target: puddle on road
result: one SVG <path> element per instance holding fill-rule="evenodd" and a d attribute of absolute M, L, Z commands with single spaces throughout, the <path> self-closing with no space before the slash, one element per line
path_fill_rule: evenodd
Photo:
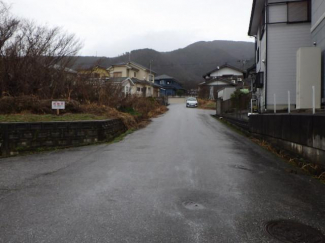
<path fill-rule="evenodd" d="M 186 201 L 188 202 L 183 202 L 182 204 L 186 209 L 191 210 L 200 210 L 205 208 L 204 206 L 198 203 L 196 203 L 192 201 Z"/>

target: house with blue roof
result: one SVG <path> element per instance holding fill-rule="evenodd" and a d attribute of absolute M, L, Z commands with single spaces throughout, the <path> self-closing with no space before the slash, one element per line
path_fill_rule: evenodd
<path fill-rule="evenodd" d="M 186 90 L 182 87 L 182 84 L 180 83 L 174 78 L 170 76 L 163 74 L 165 75 L 156 76 L 155 79 L 155 84 L 160 85 L 162 88 L 160 92 L 161 92 L 161 95 L 170 96 L 175 96 L 177 95 L 177 91 L 182 90 L 185 94 Z"/>

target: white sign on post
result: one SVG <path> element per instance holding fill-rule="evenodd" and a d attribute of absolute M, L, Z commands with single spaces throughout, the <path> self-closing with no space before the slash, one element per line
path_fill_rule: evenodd
<path fill-rule="evenodd" d="M 59 109 L 65 109 L 65 102 L 63 101 L 52 101 L 52 109 L 58 110 Z"/>
<path fill-rule="evenodd" d="M 61 110 L 65 109 L 65 102 L 63 101 L 52 101 L 52 109 L 57 110 L 57 115 L 61 114 L 60 113 L 60 109 Z"/>

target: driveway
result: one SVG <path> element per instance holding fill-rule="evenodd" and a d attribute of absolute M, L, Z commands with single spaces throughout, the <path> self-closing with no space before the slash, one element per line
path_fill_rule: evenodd
<path fill-rule="evenodd" d="M 185 104 L 172 104 L 166 114 L 153 120 L 146 128 L 136 131 L 118 143 L 84 147 L 0 160 L 0 242 L 130 242 L 134 243 L 157 242 L 182 242 L 187 243 L 202 242 L 279 242 L 266 233 L 265 227 L 268 222 L 281 219 L 287 219 L 305 224 L 325 232 L 325 185 L 303 174 L 292 174 L 289 165 L 211 117 L 212 111 L 185 108 Z"/>

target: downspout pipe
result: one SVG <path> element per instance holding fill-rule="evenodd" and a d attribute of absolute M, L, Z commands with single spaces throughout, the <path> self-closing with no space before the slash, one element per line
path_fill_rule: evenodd
<path fill-rule="evenodd" d="M 266 54 L 265 59 L 266 59 L 264 64 L 265 66 L 265 112 L 267 109 L 267 99 L 268 95 L 267 94 L 268 76 L 268 42 L 268 29 L 269 17 L 268 0 L 265 0 L 265 19 L 266 17 L 265 23 L 266 27 L 265 25 L 266 42 Z"/>

